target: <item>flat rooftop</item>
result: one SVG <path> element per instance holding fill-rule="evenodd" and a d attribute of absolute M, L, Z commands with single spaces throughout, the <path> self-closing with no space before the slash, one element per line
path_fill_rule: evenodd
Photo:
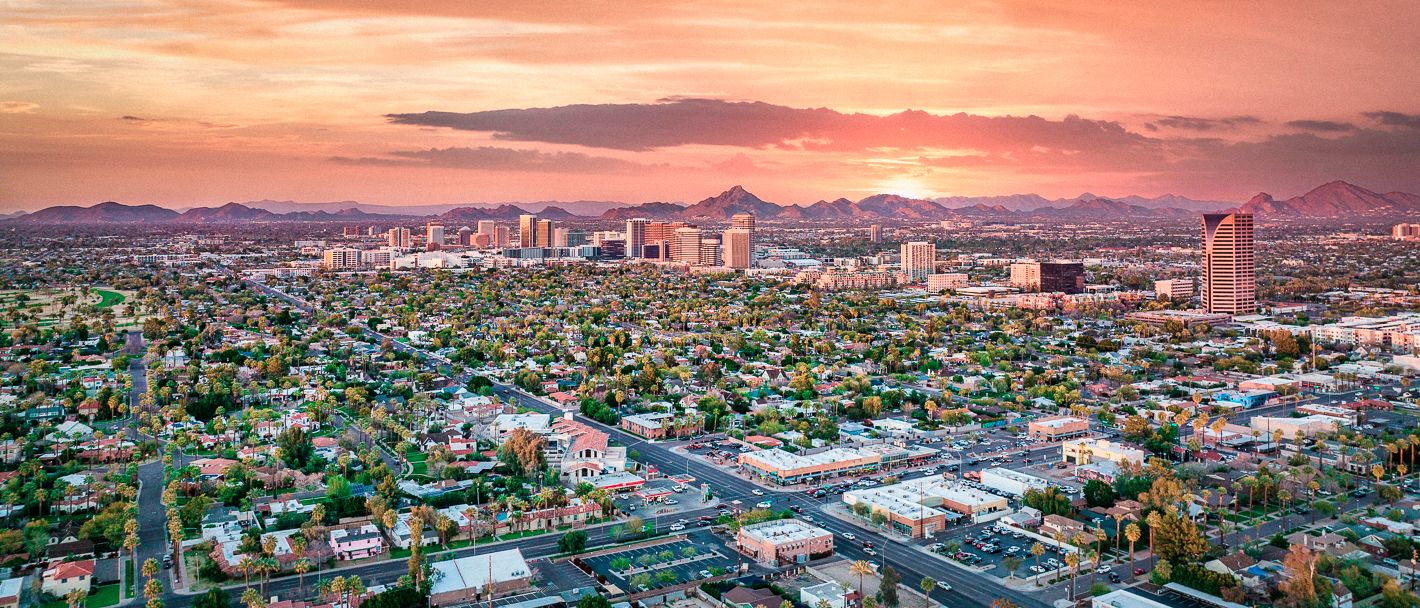
<path fill-rule="evenodd" d="M 846 448 L 832 448 L 824 451 L 812 453 L 793 453 L 778 449 L 764 450 L 742 454 L 743 459 L 756 461 L 769 468 L 784 469 L 797 469 L 836 463 L 854 463 L 867 457 L 857 450 Z"/>
<path fill-rule="evenodd" d="M 1048 484 L 1045 479 L 1021 472 L 1001 467 L 994 467 L 983 471 L 981 475 L 994 475 L 1022 483 L 1033 484 Z"/>
<path fill-rule="evenodd" d="M 1080 418 L 1068 417 L 1056 417 L 1048 418 L 1032 421 L 1031 425 L 1039 426 L 1049 428 L 1061 428 L 1068 425 L 1084 423 L 1086 421 Z"/>
<path fill-rule="evenodd" d="M 748 537 L 777 544 L 794 541 L 805 541 L 831 535 L 828 531 L 809 524 L 800 520 L 791 518 L 789 519 L 769 521 L 743 527 L 742 532 Z"/>
<path fill-rule="evenodd" d="M 530 570 L 519 549 L 511 549 L 500 552 L 469 556 L 452 560 L 432 563 L 431 567 L 442 575 L 433 577 L 434 582 L 430 593 L 436 595 L 440 593 L 470 589 L 483 589 L 491 582 L 495 583 L 527 578 L 531 576 Z"/>

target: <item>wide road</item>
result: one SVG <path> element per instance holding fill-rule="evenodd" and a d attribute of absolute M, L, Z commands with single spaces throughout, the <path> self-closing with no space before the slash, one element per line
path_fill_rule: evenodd
<path fill-rule="evenodd" d="M 134 572 L 140 583 L 134 585 L 135 592 L 141 592 L 141 566 L 149 558 L 160 561 L 170 546 L 167 540 L 165 507 L 160 503 L 163 490 L 163 464 L 160 458 L 139 466 L 137 502 L 140 543 L 136 551 L 136 560 Z M 144 342 L 141 331 L 134 330 L 127 333 L 126 353 L 132 356 L 129 365 L 132 387 L 130 393 L 129 416 L 125 431 L 128 438 L 135 442 L 141 441 L 138 430 L 143 395 L 147 392 L 148 386 Z M 165 573 L 160 576 L 167 591 L 172 587 L 170 577 Z"/>

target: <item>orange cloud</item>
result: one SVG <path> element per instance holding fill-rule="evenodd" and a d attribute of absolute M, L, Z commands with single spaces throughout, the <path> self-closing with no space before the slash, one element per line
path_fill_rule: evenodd
<path fill-rule="evenodd" d="M 1342 3 L 1207 0 L 1174 4 L 1030 0 L 769 3 L 749 1 L 527 2 L 444 0 L 142 0 L 113 4 L 16 0 L 0 4 L 0 155 L 0 208 L 119 198 L 182 205 L 255 197 L 377 198 L 379 202 L 543 198 L 696 199 L 749 173 L 765 182 L 755 190 L 787 202 L 899 183 L 934 192 L 978 194 L 1035 189 L 1054 197 L 1084 190 L 1240 198 L 1261 189 L 1285 193 L 1343 176 L 1385 189 L 1420 189 L 1403 156 L 1411 153 L 1420 82 L 1405 71 L 1420 48 L 1420 5 L 1402 2 Z M 393 125 L 384 116 L 430 109 L 448 114 L 402 115 Z M 461 130 L 428 125 L 459 117 Z"/>

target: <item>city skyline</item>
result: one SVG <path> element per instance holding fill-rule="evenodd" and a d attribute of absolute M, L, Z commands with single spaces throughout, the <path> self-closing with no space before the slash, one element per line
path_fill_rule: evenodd
<path fill-rule="evenodd" d="M 669 3 L 518 7 L 442 3 L 268 2 L 146 0 L 120 9 L 19 1 L 0 9 L 8 31 L 0 53 L 11 82 L 0 93 L 0 198 L 2 211 L 113 201 L 186 207 L 265 199 L 317 202 L 347 200 L 394 205 L 541 200 L 692 201 L 729 183 L 751 183 L 767 199 L 792 204 L 886 192 L 914 197 L 1035 193 L 1054 198 L 1093 192 L 1107 196 L 1172 194 L 1240 202 L 1260 190 L 1286 197 L 1338 178 L 1379 190 L 1420 190 L 1412 159 L 1420 149 L 1420 84 L 1395 74 L 1392 59 L 1420 47 L 1413 4 L 1228 4 L 1154 7 L 991 1 L 946 8 L 931 5 L 775 7 Z"/>

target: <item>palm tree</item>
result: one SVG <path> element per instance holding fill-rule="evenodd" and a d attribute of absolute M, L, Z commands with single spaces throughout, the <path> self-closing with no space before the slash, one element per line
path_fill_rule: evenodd
<path fill-rule="evenodd" d="M 162 583 L 156 579 L 149 579 L 143 588 L 143 596 L 147 599 L 152 599 L 161 596 L 163 592 Z"/>
<path fill-rule="evenodd" d="M 259 592 L 249 587 L 241 594 L 240 602 L 247 608 L 264 608 L 266 604 Z"/>
<path fill-rule="evenodd" d="M 1069 569 L 1069 597 L 1072 602 L 1075 598 L 1075 580 L 1078 567 L 1081 561 L 1078 551 L 1069 553 L 1065 557 L 1065 562 Z"/>
<path fill-rule="evenodd" d="M 304 597 L 304 576 L 311 568 L 311 560 L 301 557 L 294 562 L 293 569 L 298 575 L 298 597 Z"/>
<path fill-rule="evenodd" d="M 1101 555 L 1103 551 L 1103 544 L 1109 538 L 1102 528 L 1096 528 L 1094 531 L 1095 547 L 1095 551 Z"/>
<path fill-rule="evenodd" d="M 1153 511 L 1147 516 L 1146 521 L 1149 527 L 1149 546 L 1151 567 L 1156 561 L 1156 557 L 1154 553 L 1154 546 L 1155 530 L 1162 520 L 1157 511 Z"/>
<path fill-rule="evenodd" d="M 1096 582 L 1099 567 L 1101 560 L 1101 553 L 1097 550 L 1092 552 L 1090 556 L 1091 576 L 1089 588 L 1092 590 Z"/>
<path fill-rule="evenodd" d="M 852 563 L 850 567 L 850 572 L 859 576 L 859 583 L 858 590 L 860 597 L 865 597 L 864 590 L 864 577 L 868 574 L 873 573 L 873 569 L 869 563 L 863 560 L 857 560 Z"/>
<path fill-rule="evenodd" d="M 931 603 L 930 594 L 937 587 L 937 582 L 930 577 L 923 577 L 919 584 L 924 594 L 924 603 L 923 608 L 930 608 Z"/>
<path fill-rule="evenodd" d="M 1239 481 L 1248 491 L 1248 498 L 1249 518 L 1251 518 L 1254 505 L 1254 492 L 1257 485 L 1257 477 L 1250 475 L 1248 475 L 1241 478 Z"/>
<path fill-rule="evenodd" d="M 256 565 L 254 560 L 249 556 L 244 555 L 240 560 L 236 566 L 236 569 L 244 575 L 245 580 L 244 585 L 250 589 L 250 575 L 255 571 Z"/>
<path fill-rule="evenodd" d="M 346 590 L 349 595 L 350 608 L 357 608 L 361 602 L 366 591 L 363 581 L 358 575 L 352 575 L 347 577 L 345 582 Z"/>
<path fill-rule="evenodd" d="M 1278 499 L 1282 506 L 1282 528 L 1284 531 L 1288 528 L 1289 516 L 1289 503 L 1292 498 L 1291 492 L 1285 489 L 1280 489 L 1278 493 Z"/>
<path fill-rule="evenodd" d="M 1037 572 L 1040 568 L 1040 558 L 1046 551 L 1044 546 L 1041 542 L 1036 542 L 1031 546 L 1030 551 L 1031 555 L 1035 557 L 1035 564 Z M 1041 585 L 1039 578 L 1037 576 L 1036 581 L 1036 585 L 1039 586 Z"/>
<path fill-rule="evenodd" d="M 1125 517 L 1124 513 L 1116 513 L 1112 516 L 1116 523 L 1116 532 L 1115 537 L 1116 543 L 1116 551 L 1120 550 L 1121 539 L 1121 528 L 1122 522 Z"/>
<path fill-rule="evenodd" d="M 1135 567 L 1135 548 L 1142 535 L 1142 531 L 1137 523 L 1132 522 L 1125 528 L 1125 535 L 1130 543 L 1130 563 L 1131 575 Z"/>
<path fill-rule="evenodd" d="M 329 586 L 330 592 L 334 597 L 337 603 L 345 603 L 346 582 L 343 577 L 338 576 L 329 581 Z"/>

